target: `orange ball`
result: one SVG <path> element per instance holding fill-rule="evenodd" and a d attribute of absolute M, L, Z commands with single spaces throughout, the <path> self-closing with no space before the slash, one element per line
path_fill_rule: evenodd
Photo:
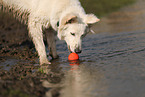
<path fill-rule="evenodd" d="M 74 53 L 72 53 L 68 56 L 68 60 L 72 61 L 73 60 L 78 60 L 79 58 L 78 54 Z"/>

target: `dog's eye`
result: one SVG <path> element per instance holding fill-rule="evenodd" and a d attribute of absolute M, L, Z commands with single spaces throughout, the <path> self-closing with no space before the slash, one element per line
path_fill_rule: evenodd
<path fill-rule="evenodd" d="M 74 35 L 76 34 L 71 32 L 71 35 L 76 36 Z"/>

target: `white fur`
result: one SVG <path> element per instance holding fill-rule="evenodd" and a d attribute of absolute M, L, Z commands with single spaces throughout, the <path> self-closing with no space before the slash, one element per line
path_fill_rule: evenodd
<path fill-rule="evenodd" d="M 93 24 L 99 21 L 99 20 L 95 15 L 91 14 L 86 14 L 79 1 L 77 0 L 0 0 L 0 2 L 1 6 L 6 7 L 7 7 L 12 10 L 13 10 L 14 15 L 16 13 L 18 14 L 14 16 L 21 18 L 19 20 L 23 21 L 28 25 L 29 33 L 32 39 L 39 56 L 40 61 L 40 65 L 41 64 L 45 63 L 50 64 L 50 63 L 47 58 L 46 54 L 45 47 L 43 40 L 43 32 L 42 34 L 43 29 L 46 29 L 50 27 L 50 26 L 57 32 L 57 36 L 62 40 L 65 40 L 71 52 L 75 52 L 77 48 L 77 50 L 81 50 L 81 44 L 83 36 L 84 36 L 88 33 L 89 29 L 89 24 Z M 52 56 L 52 57 L 56 58 L 57 56 L 55 44 L 54 34 L 55 33 L 46 31 L 45 33 L 47 38 L 47 40 L 49 47 L 50 52 Z M 72 19 L 73 19 L 73 23 L 68 21 Z M 59 20 L 59 27 L 57 27 L 57 23 Z M 24 18 L 23 19 L 23 14 L 26 17 Z"/>

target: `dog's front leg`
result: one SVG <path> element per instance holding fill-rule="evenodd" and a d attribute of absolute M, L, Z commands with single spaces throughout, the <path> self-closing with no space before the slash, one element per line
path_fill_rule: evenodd
<path fill-rule="evenodd" d="M 46 29 L 45 32 L 47 40 L 48 47 L 49 51 L 49 54 L 52 58 L 53 59 L 59 58 L 58 57 L 56 49 L 56 46 L 55 33 L 53 29 L 51 28 L 48 29 Z"/>
<path fill-rule="evenodd" d="M 45 64 L 52 64 L 48 61 L 47 57 L 45 47 L 43 40 L 42 25 L 42 24 L 34 20 L 29 20 L 28 25 L 30 37 L 31 35 L 32 39 L 32 40 L 38 53 L 39 57 L 39 59 L 40 65 Z"/>

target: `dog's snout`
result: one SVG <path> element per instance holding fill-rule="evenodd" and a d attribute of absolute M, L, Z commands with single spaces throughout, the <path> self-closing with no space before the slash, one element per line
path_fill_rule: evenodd
<path fill-rule="evenodd" d="M 75 53 L 81 53 L 83 51 L 78 48 L 76 50 L 75 48 Z"/>

